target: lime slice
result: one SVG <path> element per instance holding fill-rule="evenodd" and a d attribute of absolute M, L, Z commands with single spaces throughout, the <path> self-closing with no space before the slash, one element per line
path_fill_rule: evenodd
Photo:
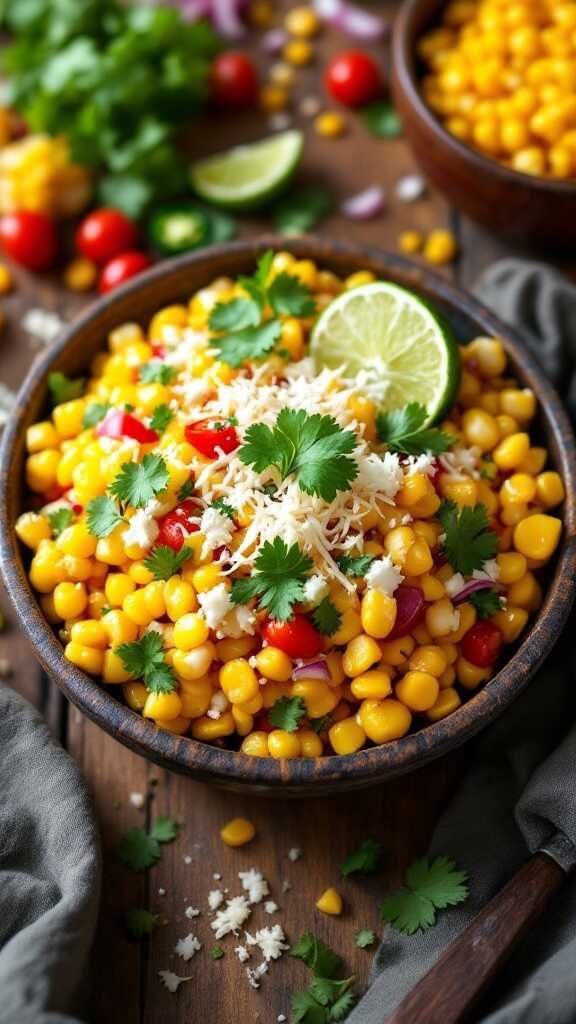
<path fill-rule="evenodd" d="M 407 290 L 387 282 L 374 282 L 343 293 L 328 306 L 319 318 L 312 333 L 310 351 L 318 367 L 343 368 L 343 376 L 356 378 L 360 387 L 386 410 L 400 408 L 412 401 L 427 407 L 428 423 L 440 419 L 455 401 L 459 378 L 459 358 L 457 346 L 449 328 L 423 301 Z"/>
<path fill-rule="evenodd" d="M 290 179 L 299 161 L 303 146 L 303 134 L 298 131 L 286 131 L 256 143 L 240 146 L 195 163 L 191 166 L 190 177 L 192 186 L 198 195 L 204 199 L 224 208 L 239 210 L 262 206 L 277 194 Z"/>

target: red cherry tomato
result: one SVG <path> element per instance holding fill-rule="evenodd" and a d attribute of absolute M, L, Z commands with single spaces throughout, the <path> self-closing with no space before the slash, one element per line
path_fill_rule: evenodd
<path fill-rule="evenodd" d="M 262 636 L 267 643 L 283 651 L 293 658 L 311 658 L 320 653 L 324 647 L 324 638 L 302 614 L 295 614 L 292 620 L 285 622 L 279 622 L 272 619 L 266 620 L 262 628 Z"/>
<path fill-rule="evenodd" d="M 232 52 L 225 52 L 216 57 L 213 63 L 210 76 L 213 96 L 219 106 L 229 109 L 242 109 L 252 107 L 256 105 L 259 93 L 259 81 L 257 72 L 251 60 L 244 53 Z"/>
<path fill-rule="evenodd" d="M 132 221 L 123 213 L 119 210 L 111 208 L 101 208 L 90 213 L 83 219 L 76 232 L 75 239 L 76 248 L 86 258 L 100 265 L 104 265 L 116 256 L 127 251 L 134 249 L 137 244 L 137 230 Z"/>
<path fill-rule="evenodd" d="M 207 458 L 214 459 L 219 455 L 216 449 L 220 449 L 226 454 L 232 453 L 238 446 L 240 442 L 234 426 L 225 426 L 217 428 L 211 426 L 212 420 L 201 420 L 188 425 L 185 429 L 186 440 L 199 452 Z"/>
<path fill-rule="evenodd" d="M 159 436 L 157 432 L 147 427 L 135 416 L 117 409 L 111 409 L 97 427 L 97 436 L 105 436 L 114 438 L 129 437 L 143 444 L 152 443 L 158 440 Z"/>
<path fill-rule="evenodd" d="M 131 250 L 116 256 L 105 265 L 101 272 L 98 285 L 100 294 L 104 294 L 114 289 L 151 266 L 151 260 L 142 252 L 135 250 Z"/>
<path fill-rule="evenodd" d="M 476 666 L 484 668 L 490 666 L 498 659 L 502 646 L 503 640 L 501 630 L 492 622 L 485 620 L 474 624 L 463 637 L 462 644 L 462 651 L 464 658 Z"/>
<path fill-rule="evenodd" d="M 54 222 L 43 214 L 26 211 L 3 215 L 0 219 L 0 240 L 7 254 L 16 262 L 33 271 L 43 271 L 53 266 L 56 260 L 58 249 L 58 240 Z"/>
<path fill-rule="evenodd" d="M 378 66 L 371 56 L 359 50 L 349 50 L 335 55 L 329 63 L 325 75 L 325 86 L 332 98 L 350 107 L 359 107 L 369 103 L 378 97 L 382 89 L 382 77 Z"/>
<path fill-rule="evenodd" d="M 181 549 L 187 536 L 191 533 L 198 532 L 199 526 L 197 521 L 199 510 L 198 504 L 192 499 L 187 499 L 158 521 L 159 533 L 156 541 L 156 545 L 167 545 L 177 552 Z"/>

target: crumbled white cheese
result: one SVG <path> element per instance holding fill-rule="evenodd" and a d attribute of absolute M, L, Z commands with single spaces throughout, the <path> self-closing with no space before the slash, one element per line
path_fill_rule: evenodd
<path fill-rule="evenodd" d="M 30 335 L 42 343 L 47 344 L 54 340 L 63 327 L 64 322 L 58 314 L 52 311 L 36 307 L 28 309 L 21 319 L 21 325 Z"/>
<path fill-rule="evenodd" d="M 164 986 L 172 993 L 176 992 L 182 983 L 192 980 L 192 977 L 180 977 L 171 971 L 167 970 L 160 970 L 158 974 Z"/>
<path fill-rule="evenodd" d="M 242 945 L 237 946 L 233 949 L 241 963 L 246 962 L 250 957 L 250 953 L 246 947 Z"/>
<path fill-rule="evenodd" d="M 460 480 L 465 479 L 470 477 L 476 479 L 480 477 L 478 466 L 482 454 L 481 449 L 477 446 L 456 448 L 439 456 L 439 460 L 444 471 L 449 475 L 451 479 Z"/>
<path fill-rule="evenodd" d="M 205 539 L 202 548 L 201 557 L 206 558 L 217 548 L 229 544 L 232 537 L 233 529 L 233 524 L 229 516 L 222 512 L 217 508 L 208 508 L 203 511 L 200 523 L 200 530 Z"/>
<path fill-rule="evenodd" d="M 129 797 L 130 803 L 134 808 L 140 809 L 144 807 L 145 801 L 145 796 L 140 792 L 132 792 Z"/>
<path fill-rule="evenodd" d="M 390 597 L 405 578 L 394 564 L 390 555 L 386 555 L 379 559 L 375 560 L 370 566 L 365 577 L 366 583 L 368 587 Z"/>
<path fill-rule="evenodd" d="M 189 919 L 193 919 L 200 916 L 201 912 L 199 908 L 190 905 L 190 906 L 186 907 L 185 912 L 185 916 Z"/>
<path fill-rule="evenodd" d="M 252 946 L 257 945 L 261 950 L 266 961 L 274 960 L 278 959 L 289 946 L 285 941 L 286 937 L 280 924 L 276 924 L 271 926 L 259 929 L 253 936 L 250 932 L 245 932 L 246 940 L 247 945 Z"/>
<path fill-rule="evenodd" d="M 174 953 L 186 961 L 190 960 L 202 947 L 202 945 L 198 938 L 193 933 L 189 933 L 186 937 L 179 939 L 174 948 Z"/>
<path fill-rule="evenodd" d="M 228 590 L 225 583 L 220 583 L 211 589 L 197 595 L 199 603 L 208 627 L 213 630 L 217 628 L 233 607 Z"/>
<path fill-rule="evenodd" d="M 320 100 L 317 96 L 311 95 L 303 97 L 299 104 L 298 111 L 304 117 L 315 117 L 319 112 L 322 105 Z"/>
<path fill-rule="evenodd" d="M 226 615 L 216 630 L 216 638 L 220 639 L 225 637 L 238 638 L 248 635 L 254 635 L 258 620 L 254 611 L 245 605 L 237 605 Z"/>
<path fill-rule="evenodd" d="M 208 894 L 208 903 L 210 911 L 216 911 L 220 907 L 224 900 L 224 893 L 220 890 L 211 890 Z"/>
<path fill-rule="evenodd" d="M 239 877 L 241 881 L 242 887 L 248 894 L 248 899 L 251 904 L 256 904 L 262 901 L 265 896 L 269 894 L 269 886 L 267 881 L 259 870 L 252 868 L 244 872 L 239 872 Z"/>
<path fill-rule="evenodd" d="M 272 900 L 265 901 L 264 908 L 265 912 L 270 915 L 276 913 L 279 909 L 278 905 Z"/>
<path fill-rule="evenodd" d="M 242 925 L 250 915 L 251 911 L 250 904 L 245 896 L 241 895 L 227 900 L 224 909 L 218 910 L 214 919 L 211 923 L 211 927 L 215 934 L 216 939 L 220 939 L 231 932 L 237 933 Z"/>
<path fill-rule="evenodd" d="M 0 381 L 0 426 L 3 426 L 8 420 L 14 408 L 16 398 L 16 394 Z"/>
<path fill-rule="evenodd" d="M 283 894 L 290 892 L 292 888 L 292 883 L 288 880 L 284 880 L 282 883 L 281 890 Z"/>
<path fill-rule="evenodd" d="M 163 897 L 164 896 L 166 895 L 166 889 L 162 887 L 158 888 L 158 895 Z"/>
<path fill-rule="evenodd" d="M 401 487 L 404 479 L 404 473 L 398 455 L 390 452 L 386 452 L 381 456 L 375 453 L 367 454 L 359 463 L 359 471 L 353 486 L 381 493 L 385 497 L 392 499 Z"/>
<path fill-rule="evenodd" d="M 254 969 L 246 968 L 246 972 L 250 986 L 255 989 L 259 989 L 261 977 L 268 971 L 268 964 L 264 962 Z"/>
<path fill-rule="evenodd" d="M 465 585 L 465 581 L 463 575 L 460 573 L 454 573 L 444 584 L 445 590 L 449 597 L 453 597 L 460 592 Z"/>
<path fill-rule="evenodd" d="M 302 858 L 303 853 L 302 849 L 297 847 L 293 847 L 288 850 L 288 859 L 293 862 L 297 861 Z"/>
<path fill-rule="evenodd" d="M 184 863 L 188 865 L 192 863 L 192 857 L 189 855 L 185 855 L 183 858 Z"/>
<path fill-rule="evenodd" d="M 314 574 L 307 579 L 304 585 L 304 599 L 305 603 L 316 606 L 329 594 L 329 585 L 326 579 L 321 574 Z"/>
<path fill-rule="evenodd" d="M 408 476 L 414 473 L 420 473 L 431 477 L 435 473 L 437 464 L 434 456 L 424 453 L 417 456 L 409 456 L 405 464 L 405 468 Z"/>
<path fill-rule="evenodd" d="M 277 1020 L 278 1024 L 283 1024 L 287 1021 L 287 1017 L 283 1014 L 282 1013 L 277 1016 Z"/>
<path fill-rule="evenodd" d="M 206 713 L 208 717 L 214 720 L 218 720 L 230 705 L 228 699 L 222 691 L 215 691 L 212 696 L 210 706 Z"/>
<path fill-rule="evenodd" d="M 212 877 L 213 877 L 214 880 L 219 881 L 220 881 L 222 877 L 221 873 L 214 873 Z"/>
<path fill-rule="evenodd" d="M 475 579 L 489 579 L 495 582 L 500 578 L 500 568 L 496 559 L 485 560 L 482 566 L 482 569 L 473 571 L 472 576 Z"/>
<path fill-rule="evenodd" d="M 129 520 L 128 527 L 123 534 L 122 539 L 125 551 L 129 546 L 137 546 L 147 551 L 153 544 L 157 537 L 159 532 L 159 528 L 155 518 L 147 513 L 145 509 L 137 509 L 131 519 Z"/>
<path fill-rule="evenodd" d="M 426 185 L 424 180 L 419 174 L 412 174 L 401 177 L 396 183 L 395 190 L 396 197 L 402 202 L 407 203 L 413 202 L 423 196 L 426 189 Z"/>

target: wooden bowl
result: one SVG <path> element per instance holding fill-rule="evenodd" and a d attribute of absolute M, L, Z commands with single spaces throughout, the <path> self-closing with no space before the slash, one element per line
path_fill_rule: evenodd
<path fill-rule="evenodd" d="M 0 549 L 4 579 L 20 623 L 30 639 L 37 658 L 55 682 L 79 709 L 122 743 L 158 764 L 208 782 L 260 793 L 279 792 L 299 796 L 361 788 L 415 768 L 447 752 L 478 732 L 520 693 L 557 640 L 571 607 L 576 573 L 576 477 L 573 435 L 559 399 L 520 340 L 479 304 L 438 277 L 404 259 L 377 249 L 317 239 L 293 241 L 269 237 L 232 243 L 162 263 L 90 307 L 32 367 L 18 397 L 15 412 L 5 432 L 0 453 Z M 516 375 L 536 393 L 541 409 L 540 422 L 552 463 L 562 473 L 567 491 L 564 540 L 557 556 L 543 606 L 515 653 L 497 675 L 452 715 L 398 741 L 351 755 L 309 759 L 279 760 L 255 758 L 171 734 L 132 711 L 116 697 L 114 687 L 105 687 L 65 660 L 61 645 L 43 616 L 27 578 L 23 554 L 14 532 L 14 523 L 22 507 L 26 428 L 45 413 L 48 372 L 58 370 L 73 375 L 84 372 L 94 354 L 102 348 L 109 330 L 126 321 L 147 321 L 161 306 L 183 300 L 218 276 L 250 272 L 259 253 L 268 248 L 288 248 L 300 258 L 310 258 L 344 276 L 362 267 L 417 292 L 432 302 L 451 322 L 460 340 L 468 340 L 481 333 L 502 335 Z"/>
<path fill-rule="evenodd" d="M 395 20 L 392 49 L 392 81 L 396 105 L 415 156 L 427 178 L 455 207 L 497 234 L 521 243 L 552 249 L 572 248 L 576 240 L 576 182 L 526 175 L 510 169 L 461 142 L 447 131 L 425 102 L 420 91 L 417 43 L 426 30 L 438 22 L 446 0 L 405 0 Z"/>

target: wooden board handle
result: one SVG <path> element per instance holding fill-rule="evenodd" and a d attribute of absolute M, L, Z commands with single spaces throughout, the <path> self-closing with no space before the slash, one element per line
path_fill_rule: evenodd
<path fill-rule="evenodd" d="M 460 1024 L 511 954 L 515 946 L 534 922 L 538 919 L 566 877 L 565 872 L 545 853 L 536 853 L 447 948 L 433 968 L 421 979 L 390 1016 L 386 1018 L 385 1024 Z"/>

